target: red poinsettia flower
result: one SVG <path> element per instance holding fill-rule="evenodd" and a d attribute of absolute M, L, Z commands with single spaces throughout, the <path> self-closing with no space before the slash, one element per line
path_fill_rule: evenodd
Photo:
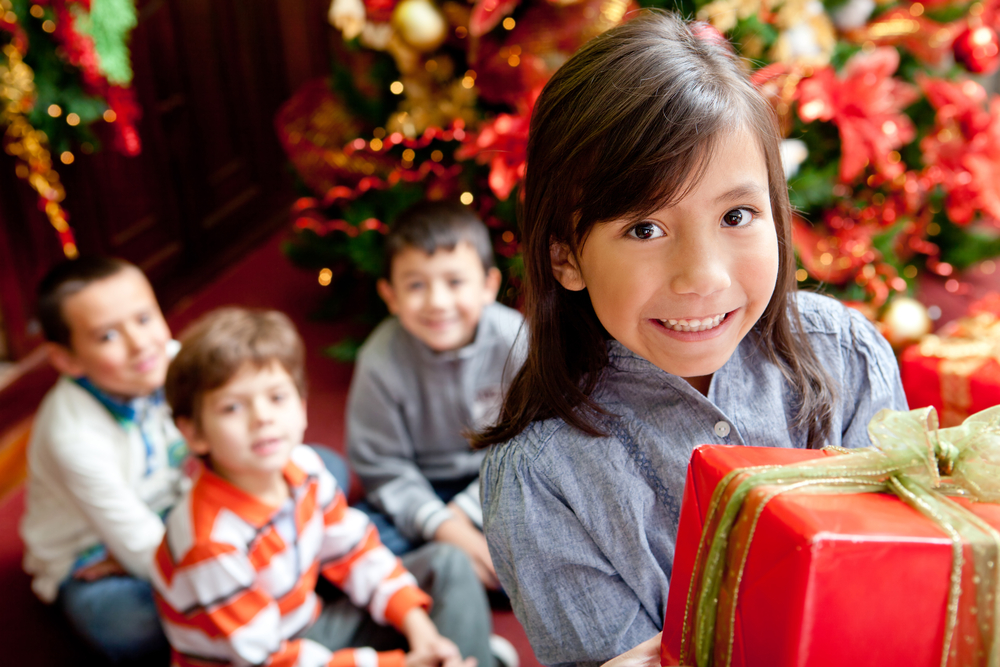
<path fill-rule="evenodd" d="M 504 200 L 508 198 L 513 188 L 524 176 L 526 167 L 526 151 L 531 112 L 541 89 L 537 87 L 520 106 L 517 114 L 500 114 L 490 121 L 482 125 L 478 133 L 469 136 L 456 153 L 456 158 L 462 160 L 474 158 L 481 164 L 490 163 L 489 186 L 496 196 Z"/>
<path fill-rule="evenodd" d="M 821 69 L 800 83 L 797 90 L 799 116 L 804 122 L 831 121 L 838 127 L 841 140 L 840 179 L 846 183 L 854 181 L 870 163 L 877 173 L 887 179 L 891 179 L 906 171 L 894 151 L 915 138 L 915 127 L 903 110 L 919 97 L 915 87 L 891 77 L 899 65 L 899 54 L 894 48 L 878 48 L 872 52 L 855 55 L 847 62 L 839 78 L 831 66 Z"/>
<path fill-rule="evenodd" d="M 984 105 L 987 95 L 982 86 L 971 80 L 957 82 L 926 78 L 919 82 L 937 113 L 934 129 L 921 143 L 927 174 L 931 181 L 942 186 L 948 194 L 946 205 L 949 217 L 958 224 L 966 224 L 972 221 L 978 212 L 1000 221 L 1000 98 L 993 98 L 988 111 Z"/>

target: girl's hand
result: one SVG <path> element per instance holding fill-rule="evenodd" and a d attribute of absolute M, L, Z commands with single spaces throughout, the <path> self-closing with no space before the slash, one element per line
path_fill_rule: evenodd
<path fill-rule="evenodd" d="M 660 649 L 662 632 L 649 639 L 626 652 L 610 660 L 602 665 L 602 667 L 659 667 L 660 661 Z"/>
<path fill-rule="evenodd" d="M 406 667 L 476 667 L 478 661 L 473 657 L 463 660 L 457 647 L 453 642 L 439 634 L 436 627 L 424 610 L 418 607 L 410 610 L 404 618 L 401 630 L 408 641 L 411 650 L 406 654 Z"/>
<path fill-rule="evenodd" d="M 450 502 L 448 506 L 455 518 L 447 519 L 439 526 L 435 533 L 435 541 L 451 543 L 463 550 L 469 557 L 477 576 L 486 588 L 492 590 L 498 590 L 500 586 L 489 552 L 485 537 L 457 505 Z"/>

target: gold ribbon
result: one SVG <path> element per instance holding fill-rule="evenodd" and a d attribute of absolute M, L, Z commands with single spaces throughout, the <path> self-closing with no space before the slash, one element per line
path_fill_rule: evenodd
<path fill-rule="evenodd" d="M 844 493 L 891 492 L 929 518 L 951 539 L 953 560 L 949 584 L 945 634 L 940 661 L 941 667 L 969 666 L 1000 667 L 1000 577 L 998 571 L 1000 532 L 948 496 L 962 496 L 977 502 L 1000 502 L 1000 406 L 978 413 L 954 428 L 939 429 L 934 407 L 904 412 L 881 410 L 868 426 L 873 447 L 854 450 L 831 448 L 829 457 L 787 466 L 765 466 L 733 470 L 718 483 L 707 512 L 685 608 L 680 651 L 680 664 L 730 665 L 738 594 L 749 550 L 761 514 L 771 499 L 785 493 Z"/>
<path fill-rule="evenodd" d="M 969 414 L 972 401 L 970 377 L 990 359 L 1000 362 L 1000 319 L 988 312 L 960 319 L 951 334 L 946 336 L 928 335 L 921 340 L 919 348 L 921 356 L 942 358 L 939 368 L 942 402 L 941 423 L 946 426 L 960 424 Z"/>

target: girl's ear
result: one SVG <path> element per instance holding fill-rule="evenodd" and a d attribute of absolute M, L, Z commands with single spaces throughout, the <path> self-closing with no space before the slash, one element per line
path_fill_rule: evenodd
<path fill-rule="evenodd" d="M 564 288 L 573 291 L 579 291 L 585 289 L 586 285 L 574 254 L 566 243 L 553 241 L 550 245 L 550 260 L 554 277 Z"/>
<path fill-rule="evenodd" d="M 376 287 L 379 295 L 385 303 L 390 313 L 394 315 L 397 314 L 398 304 L 395 293 L 392 286 L 389 281 L 381 277 L 377 282 Z"/>

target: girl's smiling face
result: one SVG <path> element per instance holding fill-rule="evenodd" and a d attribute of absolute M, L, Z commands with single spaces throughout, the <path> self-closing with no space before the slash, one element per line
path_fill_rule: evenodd
<path fill-rule="evenodd" d="M 552 245 L 552 263 L 556 279 L 569 290 L 587 289 L 597 317 L 613 338 L 661 369 L 684 378 L 705 394 L 710 376 L 724 364 L 767 307 L 775 287 L 779 263 L 778 243 L 770 202 L 768 173 L 763 154 L 754 136 L 744 129 L 720 138 L 700 180 L 677 204 L 657 211 L 642 220 L 622 219 L 596 225 L 589 233 L 576 256 L 563 244 Z"/>

